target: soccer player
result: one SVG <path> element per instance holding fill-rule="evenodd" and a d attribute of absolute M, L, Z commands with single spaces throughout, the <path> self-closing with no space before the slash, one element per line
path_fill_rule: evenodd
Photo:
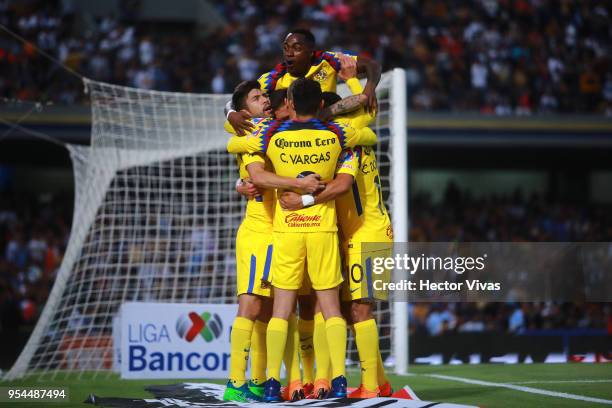
<path fill-rule="evenodd" d="M 283 61 L 270 71 L 262 75 L 259 79 L 263 91 L 269 93 L 277 89 L 287 88 L 297 78 L 303 77 L 314 80 L 320 83 L 323 92 L 336 92 L 337 74 L 341 67 L 341 62 L 337 53 L 315 49 L 315 37 L 310 31 L 302 29 L 295 29 L 288 33 L 282 44 L 283 54 Z M 351 57 L 356 59 L 358 72 L 366 74 L 367 80 L 363 93 L 366 99 L 367 110 L 372 112 L 376 109 L 377 103 L 375 90 L 381 76 L 381 68 L 379 63 L 366 57 Z M 253 127 L 248 121 L 248 115 L 243 112 L 235 112 L 229 111 L 227 118 L 239 135 L 251 131 Z"/>
<path fill-rule="evenodd" d="M 274 245 L 272 283 L 274 290 L 273 316 L 268 325 L 267 338 L 268 350 L 284 350 L 287 339 L 288 319 L 294 308 L 297 290 L 302 284 L 305 266 L 325 319 L 326 333 L 330 350 L 333 376 L 330 395 L 338 397 L 346 396 L 346 384 L 344 360 L 346 355 L 346 321 L 341 317 L 338 288 L 343 279 L 341 275 L 334 201 L 329 202 L 286 214 L 276 205 L 273 226 L 273 239 Z M 298 177 L 313 173 L 319 173 L 324 181 L 333 179 L 340 153 L 345 147 L 362 143 L 372 144 L 371 130 L 367 128 L 358 130 L 332 122 L 328 123 L 314 119 L 322 104 L 321 87 L 316 81 L 299 78 L 288 89 L 288 99 L 292 114 L 292 121 L 272 121 L 257 129 L 253 137 L 247 138 L 248 150 L 263 152 L 270 159 L 277 174 L 288 177 Z M 265 401 L 280 401 L 280 372 L 281 356 L 268 352 L 268 378 L 265 389 Z M 232 139 L 227 149 L 232 153 Z"/>
<path fill-rule="evenodd" d="M 348 319 L 352 321 L 361 364 L 362 384 L 348 397 L 357 398 L 369 398 L 379 396 L 390 396 L 392 392 L 390 385 L 385 376 L 378 343 L 378 331 L 372 312 L 373 300 L 387 300 L 386 292 L 373 291 L 372 282 L 372 258 L 382 256 L 388 256 L 393 240 L 391 223 L 382 198 L 377 162 L 373 149 L 367 146 L 359 146 L 353 149 L 357 163 L 349 167 L 359 169 L 355 174 L 338 174 L 333 182 L 329 183 L 326 189 L 315 198 L 315 203 L 324 202 L 335 198 L 338 218 L 341 232 L 347 282 L 343 284 L 342 300 L 350 302 L 350 315 Z M 288 191 L 280 197 L 280 202 L 284 209 L 299 210 L 302 206 L 302 198 Z M 355 79 L 356 72 L 343 68 L 340 74 L 354 94 L 361 93 L 361 84 Z M 357 111 L 352 114 L 335 118 L 338 122 L 351 121 L 351 117 L 363 117 L 363 112 Z M 367 252 L 362 246 L 364 242 L 381 244 L 368 249 L 373 252 Z M 335 103 L 340 97 L 333 94 L 326 95 L 328 103 Z M 350 182 L 352 186 L 351 191 L 341 194 Z M 374 119 L 373 114 L 368 120 Z"/>
<path fill-rule="evenodd" d="M 283 400 L 294 400 L 304 395 L 312 395 L 316 389 L 318 397 L 323 397 L 329 390 L 329 384 L 330 380 L 327 368 L 329 367 L 329 353 L 325 336 L 325 322 L 319 310 L 314 320 L 314 296 L 311 292 L 310 283 L 298 291 L 299 315 L 300 319 L 297 323 L 297 333 L 292 332 L 296 327 L 295 316 L 291 316 L 289 322 L 289 340 L 286 347 L 284 360 L 287 371 L 288 386 L 283 389 Z M 286 99 L 287 89 L 274 90 L 269 96 L 271 116 L 280 120 L 289 119 L 289 112 Z M 349 110 L 353 110 L 360 106 L 359 101 L 363 99 L 352 96 L 341 100 L 325 109 L 326 115 L 330 116 Z M 236 188 L 238 192 L 250 198 L 260 193 L 255 184 L 248 179 Z M 317 354 L 325 356 L 321 360 L 326 362 L 318 365 L 317 372 L 326 372 L 325 376 L 318 382 L 314 382 L 314 365 L 315 357 L 314 342 L 317 342 Z M 344 70 L 356 67 L 355 59 L 341 55 Z M 366 119 L 353 121 L 361 127 L 369 122 L 368 115 L 364 115 Z M 298 352 L 302 364 L 303 374 L 303 386 L 299 373 L 299 362 L 297 358 Z M 226 128 L 230 133 L 235 133 L 227 121 Z M 295 338 L 298 334 L 299 344 Z M 315 332 L 315 319 L 317 324 Z"/>
<path fill-rule="evenodd" d="M 275 197 L 273 188 L 293 188 L 315 192 L 321 187 L 317 174 L 300 179 L 279 176 L 265 170 L 265 160 L 259 155 L 243 154 L 237 156 L 241 180 L 246 184 L 252 180 L 256 186 L 265 188 L 261 190 L 251 190 L 248 186 L 246 191 L 250 191 L 253 197 L 248 200 L 245 216 L 237 233 L 236 244 L 238 312 L 233 324 L 231 334 L 230 375 L 224 394 L 224 400 L 243 402 L 262 399 L 263 393 L 262 383 L 266 380 L 266 352 L 265 335 L 271 307 L 269 300 L 270 288 L 265 282 L 269 279 L 273 248 L 271 236 Z M 245 81 L 237 86 L 232 97 L 232 104 L 238 109 L 245 109 L 259 121 L 269 115 L 270 103 L 268 97 L 262 93 L 258 81 Z M 252 373 L 252 381 L 246 382 L 245 373 L 249 352 L 251 353 Z"/>

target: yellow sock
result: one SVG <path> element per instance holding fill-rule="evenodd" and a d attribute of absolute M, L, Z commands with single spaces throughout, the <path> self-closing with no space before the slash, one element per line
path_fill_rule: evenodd
<path fill-rule="evenodd" d="M 267 361 L 266 344 L 266 337 L 267 323 L 257 320 L 254 325 L 251 340 L 251 379 L 255 384 L 259 385 L 266 381 L 266 365 Z"/>
<path fill-rule="evenodd" d="M 329 348 L 327 342 L 327 336 L 325 326 L 325 322 L 322 313 L 317 313 L 314 317 L 313 341 L 316 365 L 316 380 L 324 379 L 330 382 L 330 359 Z"/>
<path fill-rule="evenodd" d="M 301 375 L 299 361 L 299 336 L 296 316 L 292 313 L 288 322 L 288 331 L 286 344 L 284 352 L 284 356 L 283 360 L 285 364 L 287 379 L 287 384 L 290 384 L 294 381 L 301 380 Z"/>
<path fill-rule="evenodd" d="M 347 325 L 345 320 L 340 317 L 333 317 L 325 321 L 326 332 L 332 369 L 332 379 L 341 375 L 345 376 L 346 345 L 347 335 Z"/>
<path fill-rule="evenodd" d="M 268 324 L 266 340 L 267 350 L 267 360 L 268 378 L 273 378 L 280 381 L 280 372 L 284 353 L 279 350 L 284 350 L 287 341 L 288 325 L 288 321 L 278 318 L 271 318 Z"/>
<path fill-rule="evenodd" d="M 254 324 L 251 320 L 241 317 L 236 317 L 233 323 L 230 336 L 231 345 L 230 346 L 230 369 L 229 378 L 232 382 L 234 386 L 239 387 L 245 383 L 246 379 L 245 375 L 251 344 L 251 336 Z"/>
<path fill-rule="evenodd" d="M 388 380 L 385 374 L 384 366 L 380 350 L 378 350 L 377 363 L 377 379 L 379 386 L 381 386 L 388 382 Z"/>
<path fill-rule="evenodd" d="M 300 355 L 303 372 L 303 380 L 304 384 L 314 384 L 314 353 L 313 342 L 314 320 L 309 320 L 299 319 L 298 324 L 300 343 Z"/>
<path fill-rule="evenodd" d="M 361 382 L 367 390 L 372 391 L 376 390 L 378 386 L 378 373 L 377 369 L 379 352 L 378 332 L 375 319 L 371 319 L 354 324 L 355 336 L 355 340 L 358 351 L 361 364 Z"/>

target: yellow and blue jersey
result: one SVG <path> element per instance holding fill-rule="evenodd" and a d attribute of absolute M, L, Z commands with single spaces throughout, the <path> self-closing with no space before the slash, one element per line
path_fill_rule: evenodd
<path fill-rule="evenodd" d="M 350 239 L 365 242 L 377 242 L 391 240 L 393 235 L 389 216 L 383 199 L 380 176 L 374 150 L 371 146 L 358 146 L 353 149 L 355 164 L 350 167 L 358 170 L 353 174 L 354 180 L 351 190 L 336 198 L 336 205 L 339 225 L 344 240 Z"/>
<path fill-rule="evenodd" d="M 336 174 L 348 174 L 354 177 L 358 170 L 358 163 L 354 152 L 352 148 L 347 148 L 342 152 L 337 164 L 336 170 Z"/>
<path fill-rule="evenodd" d="M 337 78 L 337 74 L 341 68 L 341 64 L 335 52 L 327 51 L 315 51 L 313 55 L 310 70 L 306 73 L 305 78 L 314 80 L 320 83 L 323 92 L 336 92 Z M 258 80 L 261 86 L 262 91 L 269 93 L 275 90 L 288 88 L 297 77 L 292 76 L 287 69 L 287 64 L 283 62 L 279 64 L 272 70 L 260 76 Z M 351 56 L 356 59 L 356 56 Z"/>
<path fill-rule="evenodd" d="M 251 153 L 264 152 L 271 162 L 276 174 L 287 177 L 301 177 L 315 173 L 320 175 L 322 180 L 328 181 L 333 179 L 341 152 L 348 146 L 363 142 L 374 134 L 367 128 L 358 130 L 335 122 L 323 122 L 315 119 L 304 121 L 269 121 L 258 127 L 252 135 L 246 139 L 246 145 L 241 146 Z M 335 205 L 334 200 L 293 212 L 284 212 L 277 201 L 273 225 L 274 231 L 285 232 L 308 232 L 337 231 Z M 244 142 L 243 138 L 233 138 L 240 142 Z"/>
<path fill-rule="evenodd" d="M 262 195 L 247 200 L 246 210 L 242 224 L 249 229 L 256 232 L 262 232 L 269 233 L 272 229 L 273 216 L 274 212 L 275 190 L 265 189 Z M 263 163 L 269 170 L 269 165 L 261 155 L 248 153 L 236 155 L 240 173 L 240 178 L 244 180 L 250 177 L 246 168 L 249 164 L 257 162 Z"/>
<path fill-rule="evenodd" d="M 376 118 L 376 112 L 367 112 L 364 107 L 361 106 L 354 111 L 335 117 L 334 121 L 352 126 L 356 128 L 361 128 L 369 125 Z M 363 87 L 357 78 L 350 78 L 345 82 L 353 95 L 361 94 L 363 91 Z"/>
<path fill-rule="evenodd" d="M 267 189 L 262 195 L 247 200 L 246 210 L 242 225 L 252 231 L 268 233 L 271 232 L 274 212 L 275 191 Z M 267 170 L 270 170 L 271 164 L 262 155 L 254 153 L 236 154 L 236 156 L 240 179 L 244 180 L 250 177 L 246 167 L 252 163 L 259 162 L 264 164 Z M 227 121 L 224 129 L 231 134 L 236 135 L 234 130 Z M 261 118 L 251 120 L 255 126 L 263 122 Z"/>
<path fill-rule="evenodd" d="M 351 190 L 336 199 L 338 219 L 343 238 L 347 240 L 367 242 L 384 242 L 388 240 L 392 240 L 393 234 L 390 220 L 383 200 L 380 175 L 374 149 L 370 146 L 358 146 L 352 149 L 354 164 L 344 167 L 358 169 L 353 174 L 354 180 Z M 336 122 L 358 126 L 367 126 L 375 117 L 375 113 L 368 113 L 362 107 L 355 111 L 335 118 Z M 352 78 L 347 81 L 348 86 L 353 94 L 359 94 L 364 90 L 356 78 Z"/>
<path fill-rule="evenodd" d="M 320 121 L 317 119 L 312 119 L 307 122 L 280 121 L 271 119 L 265 119 L 255 124 L 255 129 L 244 137 L 232 136 L 227 143 L 227 151 L 232 154 L 266 152 L 270 142 L 271 137 L 276 133 L 287 130 L 287 127 L 298 128 L 300 123 L 308 123 L 313 130 L 328 130 L 337 133 L 341 149 L 358 145 L 370 146 L 377 143 L 377 138 L 375 133 L 368 127 L 358 128 L 354 128 L 351 121 L 337 122 L 339 121 L 325 122 Z"/>

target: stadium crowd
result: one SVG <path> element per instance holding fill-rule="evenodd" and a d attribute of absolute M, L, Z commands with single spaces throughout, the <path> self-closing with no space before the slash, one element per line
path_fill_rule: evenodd
<path fill-rule="evenodd" d="M 291 0 L 282 2 L 242 0 L 212 2 L 224 24 L 200 39 L 193 35 L 193 24 L 178 29 L 170 24 L 140 22 L 137 1 L 121 2 L 120 15 L 97 18 L 75 13 L 69 2 L 1 0 L 0 5 L 0 23 L 29 41 L 25 46 L 5 34 L 0 34 L 0 97 L 71 104 L 85 101 L 81 83 L 37 52 L 35 46 L 52 55 L 68 67 L 90 78 L 141 88 L 190 92 L 229 92 L 238 81 L 255 78 L 279 60 L 281 36 L 292 26 L 308 27 L 315 34 L 319 47 L 331 50 L 348 50 L 375 58 L 386 70 L 400 66 L 407 70 L 410 109 L 428 111 L 478 111 L 484 114 L 501 115 L 559 112 L 612 114 L 612 63 L 609 56 L 612 39 L 612 5 L 606 0 L 513 0 L 420 0 L 371 2 L 356 0 Z"/>
<path fill-rule="evenodd" d="M 519 192 L 510 197 L 494 196 L 476 199 L 449 183 L 444 200 L 434 204 L 426 194 L 414 196 L 411 207 L 411 241 L 544 241 L 612 241 L 612 220 L 609 209 L 564 203 L 549 203 L 541 197 L 524 198 Z M 49 195 L 7 194 L 0 194 L 0 327 L 0 331 L 35 322 L 48 296 L 67 244 L 70 230 L 72 199 L 69 194 Z M 518 304 L 496 303 L 415 303 L 410 306 L 411 331 L 437 336 L 449 332 L 485 331 L 518 332 L 524 329 L 581 328 L 606 328 L 612 315 L 609 304 L 595 303 L 528 303 Z"/>
<path fill-rule="evenodd" d="M 559 202 L 550 202 L 540 195 L 525 197 L 519 190 L 510 196 L 491 196 L 484 198 L 474 198 L 468 191 L 462 191 L 452 182 L 447 185 L 443 200 L 439 203 L 433 203 L 429 194 L 418 194 L 412 201 L 410 242 L 591 242 L 612 241 L 612 218 L 608 209 L 601 207 L 591 207 Z M 411 331 L 437 336 L 452 332 L 505 331 L 517 333 L 527 329 L 590 328 L 609 329 L 612 333 L 612 311 L 610 304 L 542 303 L 507 304 L 503 303 L 459 303 L 415 304 L 410 307 Z"/>
<path fill-rule="evenodd" d="M 35 323 L 48 297 L 63 256 L 69 238 L 72 213 L 72 197 L 68 194 L 51 195 L 47 194 L 40 195 L 4 193 L 0 191 L 0 331 L 16 328 L 23 324 Z"/>

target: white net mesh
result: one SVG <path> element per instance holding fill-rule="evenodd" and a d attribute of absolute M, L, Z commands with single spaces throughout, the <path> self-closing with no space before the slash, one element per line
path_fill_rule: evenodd
<path fill-rule="evenodd" d="M 234 191 L 237 172 L 234 158 L 225 152 L 226 135 L 223 130 L 223 107 L 230 95 L 203 95 L 147 91 L 87 81 L 92 103 L 92 147 L 69 147 L 74 165 L 76 198 L 72 231 L 65 258 L 44 311 L 26 347 L 7 377 L 14 378 L 33 373 L 43 377 L 76 372 L 112 373 L 112 320 L 124 301 L 219 303 L 235 303 L 235 234 L 243 216 L 244 202 Z M 389 96 L 390 75 L 385 74 L 378 89 L 380 109 L 375 128 L 380 140 L 377 154 L 385 199 L 389 198 L 389 176 L 391 153 L 389 147 Z M 384 359 L 391 352 L 389 303 L 381 303 L 376 307 Z M 354 344 L 351 340 L 349 357 L 357 361 Z"/>

